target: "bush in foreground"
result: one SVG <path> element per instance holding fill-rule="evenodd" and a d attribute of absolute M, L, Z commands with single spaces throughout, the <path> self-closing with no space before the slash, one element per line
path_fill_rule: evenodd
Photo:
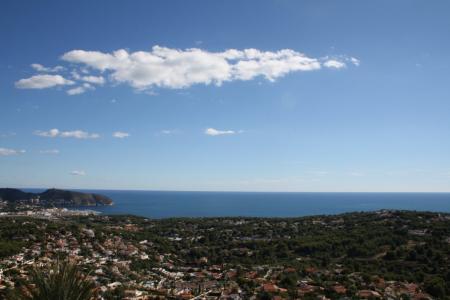
<path fill-rule="evenodd" d="M 29 282 L 16 290 L 15 294 L 10 297 L 14 299 L 37 300 L 90 300 L 95 298 L 96 291 L 94 282 L 88 279 L 86 275 L 83 274 L 75 264 L 67 261 L 62 262 L 58 261 L 49 269 L 33 269 L 30 274 Z"/>

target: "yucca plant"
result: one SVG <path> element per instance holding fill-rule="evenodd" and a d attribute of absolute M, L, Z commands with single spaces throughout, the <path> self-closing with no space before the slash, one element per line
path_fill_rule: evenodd
<path fill-rule="evenodd" d="M 17 299 L 32 300 L 88 300 L 95 299 L 96 290 L 94 282 L 88 279 L 87 276 L 82 273 L 76 265 L 67 261 L 62 262 L 58 261 L 48 270 L 38 269 L 33 269 L 30 274 L 30 281 L 17 290 L 13 298 Z"/>

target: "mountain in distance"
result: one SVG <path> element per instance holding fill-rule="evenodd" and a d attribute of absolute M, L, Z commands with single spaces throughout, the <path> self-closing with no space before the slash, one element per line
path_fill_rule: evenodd
<path fill-rule="evenodd" d="M 53 205 L 58 206 L 95 206 L 112 205 L 113 201 L 109 198 L 103 195 L 91 193 L 87 193 L 56 189 L 49 189 L 41 193 L 35 193 L 25 192 L 19 189 L 7 188 L 0 188 L 0 201 L 5 201 L 11 204 L 25 203 L 29 202 L 31 204 Z"/>

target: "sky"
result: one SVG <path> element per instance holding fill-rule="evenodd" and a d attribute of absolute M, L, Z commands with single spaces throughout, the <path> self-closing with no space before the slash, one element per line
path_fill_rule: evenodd
<path fill-rule="evenodd" d="M 450 1 L 440 1 L 347 1 L 260 1 L 44 1 L 4 0 L 0 5 L 0 187 L 9 187 L 223 191 L 387 192 L 450 192 Z"/>

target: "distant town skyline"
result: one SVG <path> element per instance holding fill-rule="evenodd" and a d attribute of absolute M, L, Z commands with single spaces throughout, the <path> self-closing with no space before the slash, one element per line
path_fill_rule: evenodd
<path fill-rule="evenodd" d="M 222 191 L 390 192 L 450 192 L 450 86 L 448 82 L 450 68 L 449 1 L 379 1 L 375 2 L 345 1 L 134 1 L 133 5 L 108 1 L 46 2 L 7 1 L 0 3 L 0 138 L 0 187 L 9 187 Z"/>

